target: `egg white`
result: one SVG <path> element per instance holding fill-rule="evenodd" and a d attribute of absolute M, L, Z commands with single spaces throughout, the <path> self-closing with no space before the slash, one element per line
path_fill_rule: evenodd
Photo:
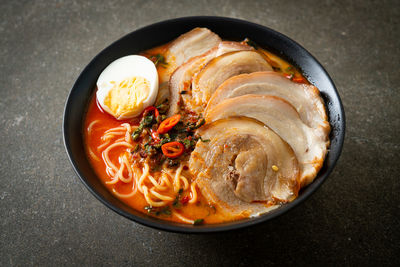
<path fill-rule="evenodd" d="M 100 75 L 97 81 L 97 87 L 98 89 L 96 95 L 98 102 L 103 109 L 103 110 L 112 115 L 119 120 L 123 119 L 127 119 L 138 116 L 145 108 L 154 104 L 158 93 L 158 73 L 154 63 L 145 57 L 137 55 L 130 55 L 119 58 L 106 67 Z M 113 81 L 118 83 L 123 80 L 134 76 L 137 77 L 142 77 L 146 79 L 150 82 L 150 88 L 148 97 L 142 102 L 142 109 L 138 109 L 137 112 L 133 113 L 128 116 L 119 116 L 112 111 L 108 106 L 104 104 L 104 101 L 109 92 L 114 86 Z"/>

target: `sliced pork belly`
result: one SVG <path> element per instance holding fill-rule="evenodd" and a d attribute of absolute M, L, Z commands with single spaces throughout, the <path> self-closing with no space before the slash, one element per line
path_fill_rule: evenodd
<path fill-rule="evenodd" d="M 235 214 L 246 213 L 252 215 L 268 211 L 267 203 L 271 205 L 290 201 L 297 196 L 299 189 L 299 169 L 296 157 L 291 147 L 275 133 L 263 124 L 253 119 L 242 117 L 231 118 L 218 120 L 203 127 L 198 130 L 203 139 L 209 139 L 209 142 L 198 142 L 195 149 L 192 153 L 189 163 L 190 170 L 197 177 L 196 181 L 203 195 L 210 201 L 224 210 Z"/>
<path fill-rule="evenodd" d="M 206 28 L 196 28 L 186 33 L 181 35 L 173 41 L 168 45 L 165 57 L 167 64 L 163 77 L 161 77 L 161 82 L 166 82 L 169 80 L 170 76 L 175 70 L 175 69 L 188 60 L 193 57 L 200 55 L 204 53 L 222 41 L 219 36 Z"/>
<path fill-rule="evenodd" d="M 250 73 L 260 71 L 265 71 L 272 70 L 272 68 L 262 55 L 255 51 L 238 51 L 224 54 L 213 59 L 193 77 L 192 86 L 192 97 L 195 104 L 204 108 L 205 108 L 211 96 L 220 84 L 221 84 L 230 77 L 244 73 Z"/>
<path fill-rule="evenodd" d="M 244 116 L 256 119 L 269 127 L 292 147 L 296 155 L 299 162 L 301 171 L 300 180 L 302 187 L 313 181 L 321 167 L 327 152 L 328 141 L 324 138 L 315 133 L 315 130 L 306 125 L 301 119 L 297 111 L 290 103 L 283 99 L 275 96 L 255 95 L 245 95 L 224 100 L 207 111 L 205 118 L 207 123 L 234 116 Z"/>
<path fill-rule="evenodd" d="M 191 104 L 191 85 L 192 77 L 212 59 L 226 53 L 234 51 L 247 50 L 252 50 L 253 48 L 247 45 L 236 42 L 223 41 L 216 46 L 209 50 L 205 53 L 199 56 L 192 58 L 185 63 L 178 67 L 172 75 L 169 82 L 170 100 L 170 107 L 169 111 L 168 116 L 171 116 L 179 112 L 179 107 L 178 103 L 182 100 L 181 104 L 187 105 L 189 109 L 194 110 L 198 108 Z M 181 91 L 185 91 L 188 93 L 181 95 Z M 199 113 L 203 110 L 198 110 Z"/>
<path fill-rule="evenodd" d="M 248 74 L 244 74 L 232 77 L 220 85 L 211 98 L 206 109 L 210 109 L 225 99 L 248 94 L 269 95 L 280 97 L 288 101 L 295 107 L 303 121 L 310 127 L 320 130 L 320 135 L 325 137 L 327 141 L 330 130 L 330 127 L 323 102 L 320 96 L 319 91 L 315 86 L 311 85 L 295 83 L 278 73 L 269 71 L 267 72 L 257 72 Z"/>

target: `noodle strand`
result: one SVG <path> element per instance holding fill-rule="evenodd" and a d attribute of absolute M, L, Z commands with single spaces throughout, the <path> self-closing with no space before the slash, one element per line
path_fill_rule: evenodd
<path fill-rule="evenodd" d="M 138 127 L 132 126 L 128 123 L 124 123 L 119 126 L 106 130 L 101 138 L 102 144 L 97 147 L 97 151 L 102 151 L 102 157 L 106 166 L 106 173 L 110 176 L 111 180 L 104 182 L 107 184 L 114 185 L 120 182 L 125 184 L 132 183 L 132 191 L 126 194 L 120 193 L 114 188 L 112 188 L 113 194 L 120 198 L 126 199 L 133 197 L 138 191 L 142 194 L 147 204 L 153 207 L 162 207 L 167 205 L 176 199 L 176 196 L 170 196 L 171 193 L 177 194 L 181 190 L 190 190 L 190 198 L 189 203 L 193 204 L 197 202 L 198 196 L 195 182 L 190 183 L 190 179 L 181 174 L 185 164 L 182 164 L 175 170 L 168 168 L 166 163 L 163 164 L 161 174 L 156 176 L 150 173 L 150 167 L 148 162 L 144 162 L 142 168 L 131 164 L 129 157 L 129 150 L 134 148 L 134 143 L 131 137 L 132 132 Z M 118 162 L 113 162 L 110 158 L 110 151 L 114 149 L 121 149 L 122 151 L 118 158 Z M 174 211 L 175 216 L 180 220 L 187 223 L 194 223 L 194 221 L 187 218 Z M 92 132 L 92 127 L 99 121 L 93 121 L 88 127 L 88 133 Z M 96 158 L 96 154 L 89 150 L 91 157 Z M 122 148 L 127 148 L 128 150 Z"/>

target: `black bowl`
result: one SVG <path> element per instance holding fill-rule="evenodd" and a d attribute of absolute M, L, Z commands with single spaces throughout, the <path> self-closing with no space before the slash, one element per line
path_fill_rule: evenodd
<path fill-rule="evenodd" d="M 191 233 L 217 232 L 243 228 L 270 220 L 284 213 L 303 202 L 307 198 L 323 183 L 333 169 L 341 153 L 345 131 L 345 114 L 337 91 L 333 82 L 322 66 L 313 56 L 297 43 L 285 36 L 269 28 L 242 20 L 220 17 L 186 17 L 161 22 L 139 29 L 125 36 L 112 44 L 97 55 L 82 72 L 70 92 L 65 107 L 63 123 L 64 143 L 70 160 L 76 173 L 91 193 L 104 204 L 119 214 L 138 223 L 159 229 L 176 232 Z M 247 37 L 268 50 L 280 56 L 299 68 L 312 84 L 318 87 L 326 104 L 332 131 L 330 135 L 331 145 L 325 162 L 314 182 L 302 190 L 296 200 L 268 213 L 257 217 L 234 222 L 211 225 L 189 225 L 169 222 L 148 216 L 131 208 L 115 197 L 107 190 L 96 176 L 85 154 L 83 140 L 83 122 L 88 103 L 94 91 L 97 79 L 104 68 L 117 58 L 131 54 L 136 54 L 142 51 L 166 43 L 195 27 L 206 27 L 218 34 L 224 39 L 233 40 L 242 40 Z"/>

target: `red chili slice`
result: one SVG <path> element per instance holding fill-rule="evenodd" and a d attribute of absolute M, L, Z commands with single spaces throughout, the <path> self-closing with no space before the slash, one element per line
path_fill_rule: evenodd
<path fill-rule="evenodd" d="M 162 134 L 166 133 L 172 129 L 179 121 L 181 117 L 182 116 L 178 114 L 176 115 L 175 115 L 162 121 L 158 128 L 157 132 L 160 134 Z"/>
<path fill-rule="evenodd" d="M 182 143 L 175 141 L 174 142 L 170 142 L 162 145 L 161 148 L 164 155 L 170 158 L 174 158 L 178 157 L 183 154 L 184 150 L 184 146 Z"/>
<path fill-rule="evenodd" d="M 151 134 L 152 138 L 154 141 L 154 143 L 159 143 L 161 141 L 158 133 L 156 132 L 158 131 L 155 131 L 151 130 Z"/>
<path fill-rule="evenodd" d="M 155 117 L 158 117 L 159 116 L 159 112 L 157 108 L 153 106 L 148 106 L 150 107 L 145 108 L 143 112 L 144 115 L 151 111 L 155 111 L 154 112 Z"/>

